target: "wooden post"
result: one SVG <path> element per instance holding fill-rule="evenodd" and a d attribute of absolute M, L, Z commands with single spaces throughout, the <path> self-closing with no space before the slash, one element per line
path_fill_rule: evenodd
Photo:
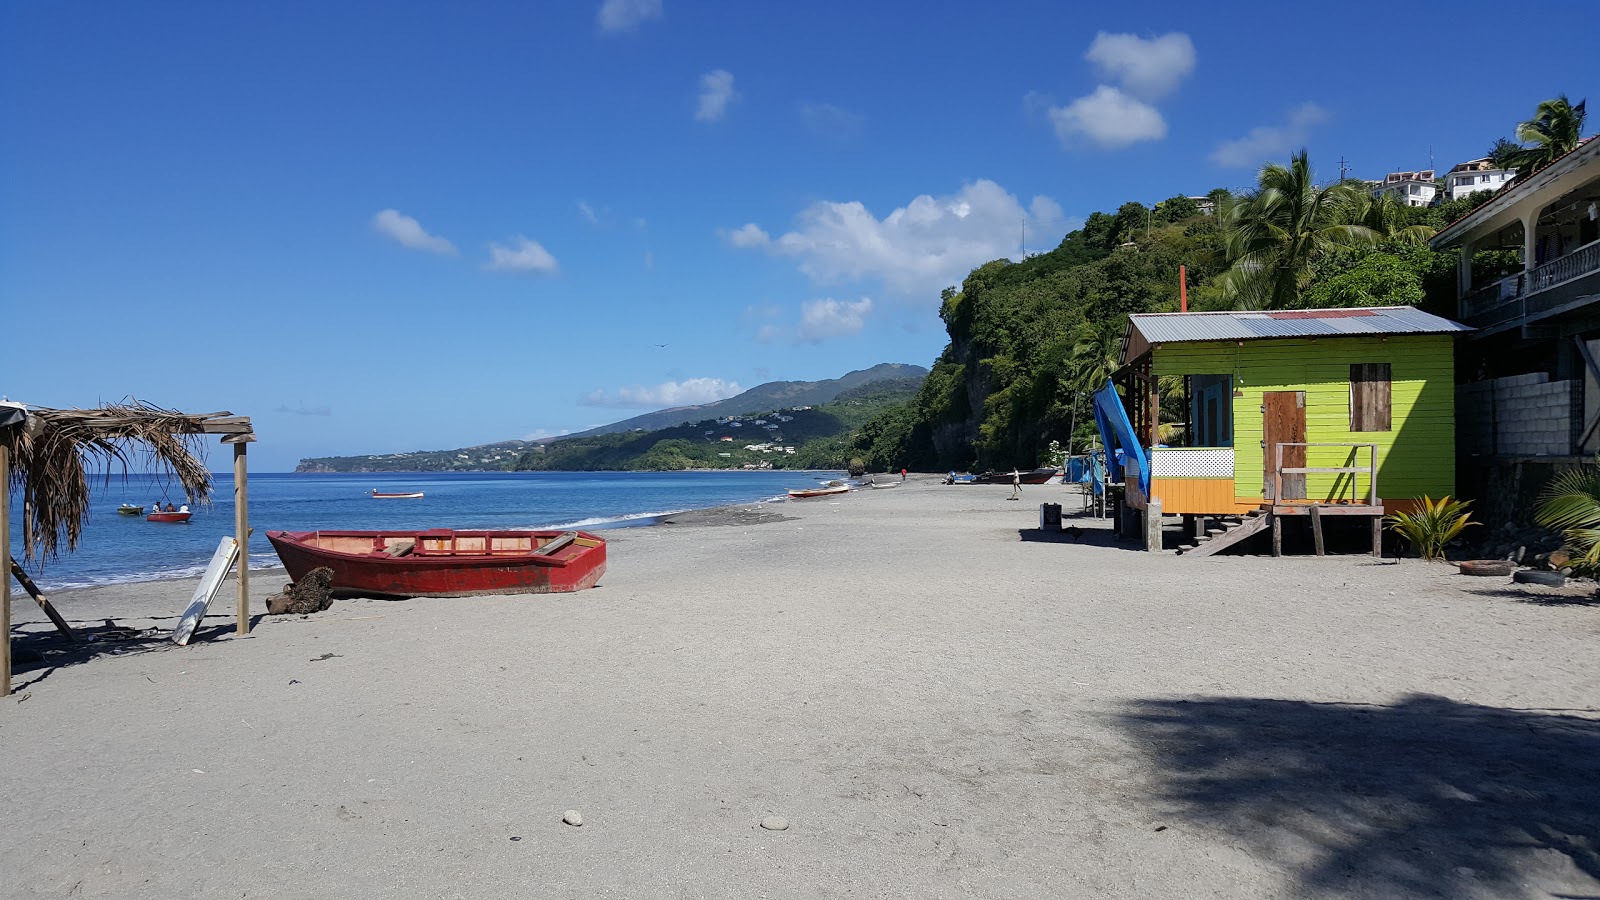
<path fill-rule="evenodd" d="M 71 630 L 70 626 L 42 593 L 16 561 L 12 559 L 9 564 L 10 572 L 46 614 L 58 630 L 71 640 L 78 640 L 77 635 Z"/>
<path fill-rule="evenodd" d="M 1325 555 L 1325 548 L 1320 509 L 1317 505 L 1311 505 L 1308 510 L 1312 529 L 1315 549 L 1315 554 L 1320 557 Z"/>
<path fill-rule="evenodd" d="M 1272 545 L 1271 552 L 1273 557 L 1280 557 L 1282 554 L 1282 517 L 1274 513 L 1269 513 L 1271 526 Z"/>
<path fill-rule="evenodd" d="M 1147 371 L 1149 430 L 1149 446 L 1152 450 L 1160 444 L 1159 428 L 1160 422 L 1158 387 L 1158 382 L 1153 373 L 1153 367 Z"/>
<path fill-rule="evenodd" d="M 248 549 L 249 529 L 247 511 L 247 487 L 246 442 L 234 443 L 234 493 L 236 540 L 239 548 L 237 567 L 237 588 L 236 633 L 242 636 L 248 634 L 250 629 L 248 577 L 249 554 Z"/>
<path fill-rule="evenodd" d="M 1376 558 L 1381 558 L 1382 552 L 1382 539 L 1383 519 L 1380 515 L 1371 517 L 1372 539 L 1372 556 Z"/>
<path fill-rule="evenodd" d="M 12 660 L 11 656 L 10 577 L 0 578 L 0 697 L 9 696 L 11 692 Z M 8 572 L 10 565 L 10 524 L 9 511 L 10 471 L 9 451 L 6 445 L 0 442 L 0 561 L 4 562 Z"/>

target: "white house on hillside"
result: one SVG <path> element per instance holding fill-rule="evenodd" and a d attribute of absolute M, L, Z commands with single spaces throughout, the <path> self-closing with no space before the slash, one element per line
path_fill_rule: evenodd
<path fill-rule="evenodd" d="M 1434 171 L 1430 169 L 1411 172 L 1398 172 L 1388 174 L 1383 181 L 1372 188 L 1374 197 L 1389 194 L 1399 203 L 1410 206 L 1429 206 L 1439 191 L 1434 181 Z"/>
<path fill-rule="evenodd" d="M 1497 168 L 1489 158 L 1485 157 L 1457 164 L 1447 174 L 1446 194 L 1449 199 L 1454 200 L 1481 191 L 1497 191 L 1511 181 L 1516 175 L 1515 171 Z"/>

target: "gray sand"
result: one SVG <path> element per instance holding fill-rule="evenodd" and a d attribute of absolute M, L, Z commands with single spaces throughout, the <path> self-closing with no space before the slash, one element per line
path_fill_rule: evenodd
<path fill-rule="evenodd" d="M 1062 490 L 1030 487 L 1019 504 L 1006 486 L 943 487 L 925 478 L 902 486 L 611 532 L 610 568 L 599 589 L 572 595 L 395 601 L 342 600 L 320 616 L 264 619 L 248 639 L 232 638 L 226 615 L 208 620 L 196 645 L 22 663 L 19 696 L 0 702 L 0 893 L 7 897 L 495 898 L 500 897 L 1550 897 L 1600 894 L 1600 608 L 1579 602 L 1593 584 L 1548 592 L 1423 564 L 1379 565 L 1367 557 L 1194 559 L 1129 551 L 1093 529 L 1078 542 L 1037 539 L 1037 504 Z M 193 586 L 169 583 L 88 590 L 58 598 L 68 619 L 167 628 Z M 14 606 L 24 636 L 48 631 L 25 595 Z M 258 600 L 282 583 L 282 573 L 256 578 Z M 231 584 L 213 611 L 232 612 Z"/>

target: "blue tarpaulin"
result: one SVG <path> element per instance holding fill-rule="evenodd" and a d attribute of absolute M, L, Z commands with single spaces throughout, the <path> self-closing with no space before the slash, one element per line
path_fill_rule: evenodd
<path fill-rule="evenodd" d="M 1150 489 L 1148 456 L 1139 442 L 1124 409 L 1121 399 L 1109 379 L 1106 386 L 1093 395 L 1093 408 L 1097 426 L 1107 449 L 1107 464 L 1111 480 L 1125 482 L 1127 486 L 1129 506 L 1142 509 Z"/>

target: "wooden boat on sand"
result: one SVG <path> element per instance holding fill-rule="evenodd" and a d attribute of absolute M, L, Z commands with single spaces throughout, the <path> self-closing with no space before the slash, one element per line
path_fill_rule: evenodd
<path fill-rule="evenodd" d="M 190 519 L 193 513 L 186 511 L 155 511 L 146 516 L 147 522 L 180 523 L 187 523 Z"/>
<path fill-rule="evenodd" d="M 381 492 L 376 489 L 372 489 L 370 496 L 376 499 L 420 499 L 424 498 L 424 492 L 420 491 L 414 492 Z"/>
<path fill-rule="evenodd" d="M 606 541 L 590 533 L 578 531 L 470 531 L 437 529 L 414 531 L 267 531 L 267 537 L 293 580 L 299 581 L 315 568 L 325 566 L 335 572 L 330 587 L 337 592 L 415 597 L 451 597 L 500 594 L 571 592 L 595 586 L 606 569 Z"/>
<path fill-rule="evenodd" d="M 849 486 L 841 483 L 839 484 L 822 486 L 817 488 L 801 489 L 792 489 L 787 492 L 790 499 L 802 499 L 843 494 L 849 492 Z"/>

